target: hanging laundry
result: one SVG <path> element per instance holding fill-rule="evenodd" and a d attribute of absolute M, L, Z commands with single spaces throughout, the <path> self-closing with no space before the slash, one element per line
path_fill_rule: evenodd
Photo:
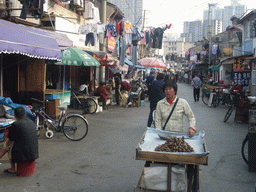
<path fill-rule="evenodd" d="M 43 13 L 43 5 L 45 2 L 45 0 L 19 0 L 22 5 L 23 3 L 22 10 L 20 16 L 20 18 L 25 19 L 27 18 L 27 14 L 30 13 L 31 13 L 33 17 L 34 16 L 35 20 L 36 19 L 42 18 L 41 17 Z M 30 8 L 40 8 L 37 10 L 27 10 Z"/>
<path fill-rule="evenodd" d="M 132 26 L 130 22 L 127 22 L 124 27 L 124 32 L 127 34 L 131 34 L 132 32 Z"/>
<path fill-rule="evenodd" d="M 99 23 L 94 25 L 95 31 L 96 34 L 100 44 L 103 44 L 104 42 L 104 38 L 105 24 Z"/>
<path fill-rule="evenodd" d="M 86 36 L 85 46 L 91 45 L 92 46 L 96 45 L 95 44 L 95 40 L 94 33 L 88 33 Z"/>
<path fill-rule="evenodd" d="M 107 25 L 106 26 L 107 33 L 108 35 L 108 31 L 111 30 L 111 36 L 116 37 L 117 37 L 116 26 L 113 24 L 109 24 Z"/>
<path fill-rule="evenodd" d="M 116 23 L 116 27 L 117 37 L 120 33 L 120 28 L 119 23 Z"/>
<path fill-rule="evenodd" d="M 80 25 L 78 29 L 78 33 L 81 34 L 85 35 L 91 32 L 92 32 L 92 26 L 90 25 Z"/>
<path fill-rule="evenodd" d="M 165 29 L 159 27 L 155 29 L 153 40 L 153 44 L 152 48 L 157 48 L 161 49 L 162 48 L 162 44 L 163 34 L 165 30 Z"/>
<path fill-rule="evenodd" d="M 125 27 L 124 21 L 121 21 L 119 24 L 119 29 L 120 27 L 119 31 L 120 29 L 120 35 L 122 35 L 124 30 L 124 25 Z"/>
<path fill-rule="evenodd" d="M 126 43 L 129 45 L 133 44 L 132 43 L 132 35 L 133 34 L 129 33 L 124 35 L 126 40 Z"/>
<path fill-rule="evenodd" d="M 216 56 L 217 54 L 218 45 L 217 44 L 213 44 L 215 45 L 212 45 L 212 56 Z"/>

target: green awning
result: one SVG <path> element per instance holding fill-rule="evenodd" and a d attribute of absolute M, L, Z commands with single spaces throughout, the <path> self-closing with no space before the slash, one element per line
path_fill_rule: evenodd
<path fill-rule="evenodd" d="M 100 65 L 99 61 L 98 61 L 95 59 L 88 53 L 82 50 L 74 48 L 67 48 L 67 49 L 62 51 L 61 53 L 62 57 L 62 61 L 60 62 L 54 63 L 57 65 L 64 65 L 81 66 L 98 66 Z"/>
<path fill-rule="evenodd" d="M 218 65 L 212 65 L 214 66 L 210 66 L 208 69 L 208 70 L 220 72 L 219 71 L 220 66 Z"/>

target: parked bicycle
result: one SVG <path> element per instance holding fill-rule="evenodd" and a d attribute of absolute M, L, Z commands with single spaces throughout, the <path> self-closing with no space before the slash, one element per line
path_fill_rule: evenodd
<path fill-rule="evenodd" d="M 45 102 L 34 98 L 30 98 L 33 100 L 37 102 L 38 103 L 32 104 L 33 108 L 32 110 L 34 114 L 35 118 L 35 122 L 37 131 L 38 131 L 38 135 L 40 135 L 40 133 L 43 129 L 46 130 L 45 135 L 48 138 L 52 138 L 54 134 L 53 131 L 64 133 L 65 136 L 69 139 L 73 141 L 79 141 L 83 139 L 87 135 L 88 131 L 88 121 L 82 116 L 78 114 L 74 114 L 66 115 L 67 106 L 58 106 L 58 108 L 61 112 L 60 116 L 58 120 L 56 120 L 47 115 L 45 111 L 43 111 L 47 102 L 47 99 Z"/>
<path fill-rule="evenodd" d="M 202 100 L 204 104 L 208 105 L 210 96 L 210 89 L 208 88 L 204 88 L 206 89 L 202 89 Z"/>
<path fill-rule="evenodd" d="M 248 133 L 242 143 L 241 151 L 243 160 L 246 162 L 247 165 L 249 163 L 248 158 L 248 144 L 249 136 Z"/>
<path fill-rule="evenodd" d="M 225 105 L 226 107 L 230 107 L 231 105 L 231 99 L 230 94 L 228 89 L 224 89 L 220 87 L 216 87 L 214 90 L 215 94 L 213 95 L 212 104 L 213 107 L 217 107 L 220 105 L 218 104 Z"/>
<path fill-rule="evenodd" d="M 84 115 L 85 114 L 92 114 L 96 112 L 97 110 L 98 105 L 97 105 L 96 101 L 92 98 L 87 97 L 83 92 L 73 89 L 71 91 L 71 98 L 75 99 L 79 105 L 80 106 L 82 107 Z"/>
<path fill-rule="evenodd" d="M 228 122 L 227 121 L 231 115 L 233 111 L 236 107 L 241 98 L 241 94 L 237 91 L 239 90 L 234 90 L 231 94 L 231 105 L 228 110 L 224 118 L 224 122 Z"/>

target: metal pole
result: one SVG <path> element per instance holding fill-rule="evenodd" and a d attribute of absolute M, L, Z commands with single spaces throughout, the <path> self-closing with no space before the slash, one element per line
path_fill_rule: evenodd
<path fill-rule="evenodd" d="M 209 65 L 211 65 L 211 19 L 210 21 L 211 17 L 210 18 L 211 10 L 211 4 L 207 4 L 209 5 L 208 18 L 208 34 L 209 48 L 209 54 L 208 52 L 209 56 Z"/>
<path fill-rule="evenodd" d="M 107 2 L 106 0 L 102 0 L 102 7 L 101 11 L 102 19 L 102 24 L 103 22 L 106 26 L 107 22 L 106 14 L 107 8 Z M 100 80 L 100 82 L 104 80 L 104 76 L 103 73 L 105 74 L 106 71 L 104 70 L 106 70 L 104 66 L 100 66 L 100 68 L 99 72 L 100 70 L 99 79 L 98 83 Z M 107 45 L 108 43 L 107 38 L 104 38 L 103 44 L 102 47 L 102 51 L 105 51 L 106 53 L 107 49 Z"/>
<path fill-rule="evenodd" d="M 1 95 L 3 98 L 3 53 L 1 53 L 1 63 L 0 61 L 1 67 Z"/>

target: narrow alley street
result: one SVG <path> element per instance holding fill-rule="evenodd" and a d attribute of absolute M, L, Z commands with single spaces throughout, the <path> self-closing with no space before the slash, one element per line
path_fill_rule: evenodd
<path fill-rule="evenodd" d="M 19 177 L 12 175 L 8 175 L 2 171 L 10 166 L 7 157 L 0 159 L 0 191 L 35 192 L 55 191 L 68 192 L 132 192 L 138 181 L 144 165 L 143 161 L 135 160 L 135 150 L 142 136 L 146 129 L 147 120 L 149 111 L 149 102 L 145 101 L 145 106 L 129 108 L 125 108 L 112 106 L 107 110 L 100 113 L 89 115 L 85 115 L 89 122 L 89 132 L 85 139 L 76 143 L 69 140 L 61 133 L 56 134 L 52 139 L 47 139 L 43 136 L 39 137 L 40 150 L 39 153 L 40 157 L 36 162 L 36 174 L 30 177 Z M 234 113 L 230 118 L 227 123 L 222 122 L 227 109 L 226 107 L 212 108 L 208 107 L 201 101 L 195 103 L 192 96 L 192 88 L 189 84 L 178 83 L 178 97 L 186 99 L 189 103 L 196 117 L 198 131 L 205 131 L 205 137 L 207 148 L 210 153 L 208 166 L 199 166 L 202 169 L 201 174 L 200 192 L 237 192 L 254 191 L 255 183 L 256 173 L 252 172 L 248 172 L 248 168 L 241 155 L 241 144 L 247 133 L 248 125 L 234 122 Z"/>

